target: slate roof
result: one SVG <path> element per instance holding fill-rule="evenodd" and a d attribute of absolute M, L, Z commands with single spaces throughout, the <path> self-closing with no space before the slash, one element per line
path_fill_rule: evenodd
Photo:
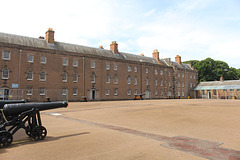
<path fill-rule="evenodd" d="M 196 90 L 208 90 L 223 89 L 240 89 L 240 80 L 226 80 L 222 82 L 220 81 L 216 81 L 202 82 L 199 84 L 198 85 L 198 86 L 193 89 Z"/>
<path fill-rule="evenodd" d="M 97 55 L 105 57 L 134 61 L 140 62 L 138 61 L 154 64 L 159 64 L 156 60 L 155 58 L 137 55 L 121 52 L 118 53 L 120 54 L 115 54 L 110 50 L 109 50 L 98 48 L 89 47 L 80 45 L 71 44 L 60 42 L 55 41 L 55 43 L 53 44 L 49 44 L 45 39 L 33 38 L 23 36 L 8 34 L 4 33 L 0 33 L 0 42 L 11 44 L 14 44 L 24 46 L 39 48 L 45 49 L 56 50 L 67 52 L 71 52 L 84 54 L 89 55 Z"/>

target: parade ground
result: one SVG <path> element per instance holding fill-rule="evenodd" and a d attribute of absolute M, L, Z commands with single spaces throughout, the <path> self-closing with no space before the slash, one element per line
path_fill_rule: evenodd
<path fill-rule="evenodd" d="M 192 99 L 173 99 L 171 100 L 113 101 L 87 102 L 70 102 L 68 108 L 60 108 L 52 110 L 42 111 L 41 116 L 43 125 L 47 130 L 47 136 L 44 140 L 38 141 L 30 139 L 22 129 L 14 135 L 13 142 L 8 148 L 0 148 L 0 159 L 3 160 L 100 160 L 194 160 L 207 159 L 220 160 L 224 159 L 235 160 L 240 160 L 240 100 L 214 100 Z"/>

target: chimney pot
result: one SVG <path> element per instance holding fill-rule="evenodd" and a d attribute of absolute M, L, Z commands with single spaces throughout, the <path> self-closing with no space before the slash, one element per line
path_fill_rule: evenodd
<path fill-rule="evenodd" d="M 177 55 L 176 54 L 175 61 L 176 62 L 181 65 L 182 64 L 181 60 L 181 56 Z"/>
<path fill-rule="evenodd" d="M 45 37 L 48 43 L 50 43 L 54 44 L 54 32 L 52 28 L 49 28 L 47 32 L 46 33 L 46 37 Z"/>
<path fill-rule="evenodd" d="M 111 49 L 114 54 L 118 54 L 119 53 L 118 50 L 118 45 L 116 41 L 112 41 L 112 43 L 110 45 L 110 51 Z"/>
<path fill-rule="evenodd" d="M 100 49 L 104 49 L 103 46 L 99 46 Z"/>

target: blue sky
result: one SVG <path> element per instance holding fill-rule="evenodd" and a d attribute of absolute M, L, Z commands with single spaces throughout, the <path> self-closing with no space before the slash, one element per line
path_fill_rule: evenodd
<path fill-rule="evenodd" d="M 25 0 L 9 0 L 0 2 L 1 6 L 0 14 L 1 18 L 0 32 L 35 37 L 44 36 L 45 32 L 49 27 L 55 29 L 55 40 L 57 41 L 95 47 L 103 45 L 105 49 L 109 49 L 109 46 L 112 41 L 117 41 L 119 45 L 119 51 L 140 55 L 142 52 L 146 56 L 151 57 L 153 50 L 157 49 L 160 53 L 160 58 L 170 58 L 173 60 L 176 55 L 181 55 L 183 61 L 190 60 L 202 60 L 209 57 L 227 62 L 230 67 L 240 68 L 240 0 L 144 0 L 67 0 L 43 0 L 39 1 Z"/>

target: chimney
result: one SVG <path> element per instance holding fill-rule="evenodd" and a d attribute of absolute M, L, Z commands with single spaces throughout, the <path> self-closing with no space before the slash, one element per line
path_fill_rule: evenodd
<path fill-rule="evenodd" d="M 175 61 L 176 62 L 181 65 L 182 64 L 181 60 L 181 56 L 177 55 L 176 54 Z"/>
<path fill-rule="evenodd" d="M 224 80 L 223 76 L 220 77 L 220 82 L 223 82 Z"/>
<path fill-rule="evenodd" d="M 158 62 L 159 60 L 159 53 L 157 49 L 155 51 L 154 49 L 152 54 L 153 58 L 155 58 Z"/>
<path fill-rule="evenodd" d="M 44 37 L 40 36 L 39 35 L 39 39 L 44 39 Z"/>
<path fill-rule="evenodd" d="M 118 54 L 118 45 L 116 41 L 113 41 L 110 45 L 110 51 L 111 49 L 114 54 Z"/>
<path fill-rule="evenodd" d="M 144 56 L 144 53 L 139 54 L 142 56 Z"/>
<path fill-rule="evenodd" d="M 46 33 L 46 37 L 45 37 L 48 43 L 50 43 L 54 44 L 54 32 L 52 28 L 49 28 L 47 32 Z"/>
<path fill-rule="evenodd" d="M 104 49 L 103 46 L 99 46 L 100 49 Z"/>

